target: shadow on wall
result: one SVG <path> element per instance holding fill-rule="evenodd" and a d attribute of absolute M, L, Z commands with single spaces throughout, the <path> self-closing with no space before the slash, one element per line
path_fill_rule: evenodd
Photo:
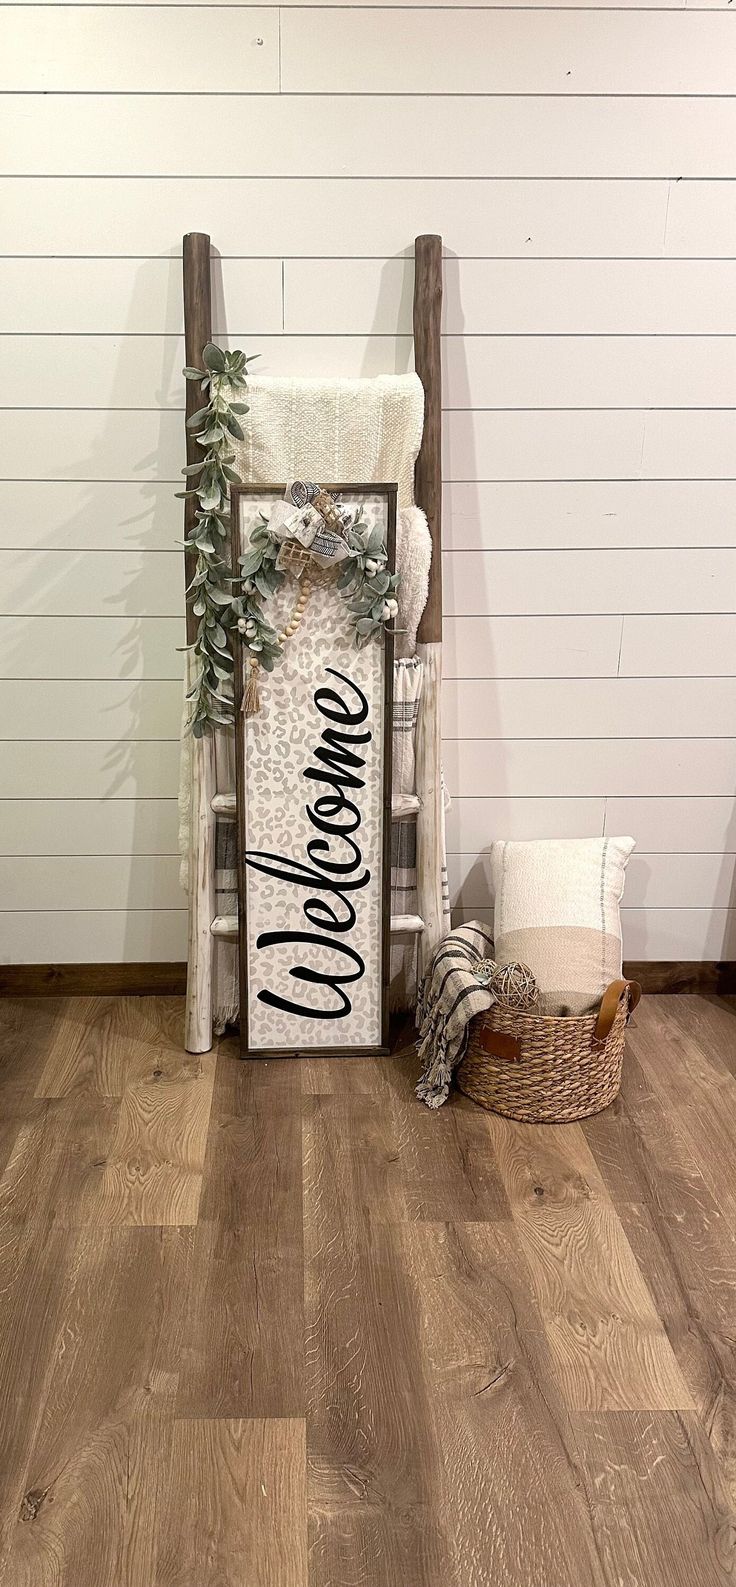
<path fill-rule="evenodd" d="M 107 409 L 98 411 L 99 427 L 86 455 L 70 453 L 58 467 L 57 480 L 79 482 L 75 510 L 58 527 L 58 551 L 51 549 L 45 559 L 46 580 L 43 591 L 43 615 L 129 618 L 115 649 L 115 669 L 108 664 L 109 673 L 130 687 L 111 690 L 116 701 L 102 708 L 97 721 L 86 723 L 85 738 L 100 741 L 102 777 L 96 798 L 161 799 L 162 832 L 166 825 L 159 760 L 179 734 L 179 690 L 175 681 L 182 659 L 174 656 L 164 679 L 152 676 L 147 651 L 160 655 L 160 644 L 151 644 L 156 612 L 156 564 L 168 537 L 176 550 L 169 526 L 180 516 L 171 514 L 170 494 L 180 486 L 172 480 L 162 490 L 159 475 L 165 424 L 170 424 L 171 390 L 178 387 L 181 345 L 178 335 L 161 335 L 161 381 L 156 393 L 157 413 L 149 414 L 154 443 L 147 455 L 129 461 L 120 446 L 120 433 L 130 402 L 130 352 L 127 337 L 139 330 L 144 308 L 151 303 L 151 275 L 160 281 L 161 260 L 148 260 L 135 269 L 128 314 L 120 332 L 120 354 Z M 77 573 L 82 590 L 93 558 L 105 555 L 104 518 L 111 520 L 110 549 L 146 553 L 121 558 L 132 571 L 114 592 L 93 597 L 88 612 L 83 600 L 68 599 Z M 161 867 L 148 861 L 128 871 L 127 902 L 130 909 L 175 907 Z M 117 483 L 126 480 L 140 487 L 129 515 L 113 521 L 106 499 Z M 181 261 L 170 260 L 165 323 L 177 323 L 181 317 Z M 31 616 L 39 613 L 36 570 L 29 564 L 18 591 L 17 611 L 27 610 Z M 19 664 L 28 644 L 28 625 L 19 621 L 14 639 Z M 75 670 L 73 641 L 56 674 L 61 679 Z M 141 957 L 139 932 L 132 943 L 127 922 L 124 956 Z M 165 611 L 183 610 L 183 573 L 180 569 L 176 603 Z M 121 463 L 111 486 L 104 480 L 118 451 Z M 139 823 L 136 819 L 129 852 L 138 854 Z M 99 532 L 89 533 L 96 512 L 102 519 Z M 117 737 L 121 712 L 129 736 Z M 98 908 L 125 907 L 116 900 L 113 907 L 100 896 Z M 41 789 L 41 797 L 54 798 L 54 786 Z M 151 825 L 140 850 L 150 849 Z M 176 797 L 176 785 L 167 786 L 167 796 Z M 92 575 L 88 585 L 94 590 L 100 582 Z M 178 643 L 184 644 L 183 620 Z M 145 782 L 155 768 L 155 782 Z M 77 797 L 86 797 L 82 785 Z"/>
<path fill-rule="evenodd" d="M 142 479 L 142 491 L 150 516 L 149 531 L 139 543 L 145 553 L 137 570 L 107 602 L 111 612 L 133 618 L 129 635 L 119 646 L 121 674 L 127 677 L 136 669 L 144 675 L 132 683 L 128 705 L 139 732 L 147 737 L 151 731 L 146 722 L 144 635 L 162 614 L 151 610 L 150 588 L 151 558 L 158 558 L 171 510 L 166 493 L 150 489 L 148 479 L 160 483 L 161 459 L 166 455 L 164 433 L 166 405 L 172 386 L 178 389 L 182 345 L 178 335 L 161 336 L 161 381 L 156 395 L 158 435 L 153 450 L 132 464 L 132 477 Z M 150 908 L 186 908 L 184 893 L 171 894 L 169 887 L 159 896 L 153 876 L 155 867 L 145 867 L 151 879 L 143 895 L 129 884 L 124 955 L 137 958 L 139 938 L 135 932 L 132 912 L 143 904 Z M 104 766 L 110 777 L 108 797 L 125 784 L 130 784 L 133 799 L 145 798 L 146 788 L 140 784 L 135 742 L 120 740 L 110 743 Z M 181 720 L 180 694 L 177 688 L 173 715 L 169 701 L 156 706 L 155 744 L 163 752 L 179 739 Z M 166 307 L 162 323 L 180 326 L 182 322 L 181 260 L 172 259 L 168 275 Z M 136 274 L 131 300 L 128 329 L 137 325 L 137 302 L 146 302 L 148 263 L 144 263 Z M 173 605 L 182 612 L 180 645 L 185 644 L 183 554 L 176 564 L 177 591 Z M 184 487 L 179 471 L 167 482 L 172 493 Z M 184 504 L 176 503 L 172 521 L 181 523 Z M 133 828 L 132 853 L 138 853 L 138 818 Z M 181 467 L 184 462 L 184 421 L 181 413 Z M 111 411 L 106 422 L 115 427 L 117 414 Z M 176 797 L 179 779 L 170 789 L 171 797 Z M 156 958 L 155 943 L 151 942 L 151 956 Z M 184 530 L 176 525 L 179 538 Z M 172 757 L 172 771 L 178 758 Z M 141 613 L 151 614 L 141 621 Z M 183 657 L 173 658 L 183 664 Z"/>
<path fill-rule="evenodd" d="M 466 774 L 464 769 L 463 740 L 445 740 L 444 765 L 448 784 L 454 797 L 454 808 L 448 813 L 448 865 L 457 872 L 463 868 L 465 854 L 477 856 L 482 849 L 487 854 L 490 843 L 499 834 L 473 831 L 471 836 L 469 822 L 464 819 L 463 804 L 468 805 L 468 797 L 482 797 L 484 789 L 474 787 L 466 792 Z M 413 313 L 414 259 L 413 250 L 396 255 L 384 263 L 372 326 L 372 335 L 384 334 L 392 325 L 411 330 Z M 453 923 L 479 916 L 484 920 L 493 919 L 487 864 L 481 852 L 480 858 L 473 858 L 472 869 L 464 882 L 451 892 Z M 453 323 L 457 325 L 457 335 L 453 338 L 453 392 L 469 393 L 469 377 L 465 358 L 464 318 L 460 301 L 453 303 Z M 498 715 L 494 699 L 496 666 L 489 637 L 486 638 L 473 675 L 484 678 L 488 709 L 492 717 Z M 446 419 L 448 409 L 446 338 L 443 338 L 443 478 L 451 481 L 454 473 L 450 431 Z M 445 651 L 454 631 L 446 619 L 456 611 L 453 575 L 454 557 L 444 557 L 443 593 Z M 478 487 L 475 442 L 472 436 L 465 454 L 464 472 L 470 476 L 468 485 Z M 495 741 L 500 766 L 494 779 L 494 796 L 503 797 L 506 791 L 501 741 Z M 443 544 L 448 545 L 450 527 L 446 513 L 443 520 Z M 476 519 L 479 515 L 477 488 L 474 490 Z M 459 669 L 451 665 L 450 671 L 454 679 Z M 404 264 L 399 279 L 396 265 Z M 455 258 L 445 248 L 444 258 Z M 462 688 L 462 678 L 453 686 Z"/>
<path fill-rule="evenodd" d="M 169 522 L 170 507 L 164 492 L 149 493 L 144 484 L 144 493 L 152 502 L 149 545 L 141 547 L 150 553 L 142 558 L 140 568 L 108 602 L 113 610 L 139 619 L 141 613 L 150 611 L 149 584 L 149 558 L 158 556 L 164 524 Z M 160 460 L 164 455 L 164 416 L 167 396 L 173 385 L 178 389 L 182 344 L 177 334 L 161 337 L 161 382 L 155 398 L 159 405 L 157 443 L 153 451 L 134 463 L 133 474 L 160 481 Z M 121 669 L 126 677 L 137 666 L 144 672 L 144 678 L 133 684 L 130 703 L 132 713 L 143 730 L 145 658 L 142 652 L 142 636 L 160 614 L 154 612 L 145 621 L 134 624 L 120 651 Z M 127 781 L 132 783 L 136 799 L 143 795 L 135 765 L 134 746 L 124 741 L 110 744 L 104 767 L 111 773 L 110 793 Z M 179 326 L 183 324 L 181 260 L 172 259 L 168 275 L 166 308 L 162 323 Z M 176 713 L 170 720 L 168 708 L 160 714 L 161 729 L 165 736 L 159 743 L 162 750 L 172 741 L 178 742 L 181 725 L 181 705 L 177 702 Z M 128 324 L 136 325 L 136 303 L 146 297 L 146 277 L 148 267 L 145 263 L 136 274 Z M 176 566 L 177 598 L 174 604 L 182 612 L 180 645 L 185 644 L 183 552 Z M 172 907 L 175 901 L 166 890 L 165 903 L 147 891 L 146 904 Z M 133 923 L 129 912 L 126 918 L 125 946 L 127 958 Z M 171 492 L 183 488 L 184 481 L 177 470 L 170 484 Z M 182 523 L 183 503 L 175 503 L 174 522 Z M 180 417 L 182 434 L 180 467 L 184 462 L 184 413 Z M 129 891 L 129 910 L 135 908 L 139 896 Z M 186 907 L 184 893 L 175 898 L 181 909 Z M 137 820 L 133 835 L 133 853 L 137 852 Z M 170 794 L 175 798 L 178 788 L 178 776 Z M 116 417 L 113 412 L 108 419 L 114 426 Z M 184 537 L 182 527 L 177 529 L 178 537 Z"/>
<path fill-rule="evenodd" d="M 377 297 L 370 333 L 371 338 L 392 336 L 394 339 L 394 368 L 376 368 L 372 340 L 366 347 L 360 372 L 364 377 L 382 373 L 409 373 L 414 367 L 412 330 L 413 318 L 414 263 L 413 243 L 383 263 L 380 271 Z M 329 271 L 329 262 L 324 267 Z"/>
<path fill-rule="evenodd" d="M 721 961 L 736 961 L 736 807 L 732 814 L 726 839 L 726 851 L 722 857 L 720 879 L 728 890 L 728 908 L 724 917 L 719 911 L 714 911 L 713 920 L 716 925 L 720 946 L 711 956 Z"/>

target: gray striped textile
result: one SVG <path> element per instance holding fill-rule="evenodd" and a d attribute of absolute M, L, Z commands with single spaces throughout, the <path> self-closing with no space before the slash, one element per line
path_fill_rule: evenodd
<path fill-rule="evenodd" d="M 447 1098 L 455 1069 L 464 1055 L 470 1019 L 490 1008 L 493 1001 L 491 993 L 476 980 L 475 971 L 480 960 L 493 957 L 494 945 L 490 932 L 479 922 L 470 922 L 455 929 L 440 943 L 431 965 L 420 986 L 416 1020 L 419 1034 L 417 1046 L 423 1072 L 415 1089 L 417 1095 L 429 1108 L 438 1109 Z"/>

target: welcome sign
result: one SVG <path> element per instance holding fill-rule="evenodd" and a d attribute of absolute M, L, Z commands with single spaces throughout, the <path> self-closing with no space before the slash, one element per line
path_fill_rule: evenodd
<path fill-rule="evenodd" d="M 382 627 L 355 643 L 356 622 L 329 566 L 329 542 L 318 535 L 306 550 L 290 540 L 280 587 L 261 602 L 264 617 L 281 639 L 283 653 L 266 672 L 244 647 L 236 663 L 236 776 L 238 843 L 241 1050 L 254 1055 L 292 1056 L 304 1052 L 382 1052 L 388 1048 L 388 1009 L 393 641 Z M 394 567 L 396 486 L 326 485 L 347 518 L 359 516 L 362 531 L 382 540 Z M 285 485 L 232 488 L 233 535 L 237 556 L 248 554 L 254 532 L 284 522 Z M 251 666 L 258 673 L 258 706 L 251 715 L 243 711 Z"/>

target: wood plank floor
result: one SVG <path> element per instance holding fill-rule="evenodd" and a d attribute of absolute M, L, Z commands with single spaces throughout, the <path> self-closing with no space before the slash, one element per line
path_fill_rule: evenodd
<path fill-rule="evenodd" d="M 691 995 L 645 998 L 631 1029 L 622 1094 L 611 1110 L 578 1126 L 535 1128 L 490 1116 L 459 1095 L 434 1115 L 413 1097 L 416 1062 L 406 1027 L 391 1058 L 240 1063 L 232 1040 L 200 1060 L 181 1051 L 181 1000 L 86 998 L 0 1003 L 0 1587 L 727 1587 L 736 1581 L 736 1004 Z"/>

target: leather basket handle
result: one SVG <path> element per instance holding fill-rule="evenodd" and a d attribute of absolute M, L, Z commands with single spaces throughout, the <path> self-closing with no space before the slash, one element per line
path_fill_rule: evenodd
<path fill-rule="evenodd" d="M 504 1061 L 519 1062 L 521 1055 L 521 1044 L 518 1038 L 508 1034 L 488 1028 L 484 1023 L 477 1032 L 476 1037 L 477 1043 L 488 1055 Z"/>
<path fill-rule="evenodd" d="M 642 989 L 638 982 L 619 979 L 609 985 L 602 999 L 592 1039 L 601 1044 L 605 1043 L 609 1035 L 622 1000 L 627 999 L 627 1021 L 641 999 Z"/>

